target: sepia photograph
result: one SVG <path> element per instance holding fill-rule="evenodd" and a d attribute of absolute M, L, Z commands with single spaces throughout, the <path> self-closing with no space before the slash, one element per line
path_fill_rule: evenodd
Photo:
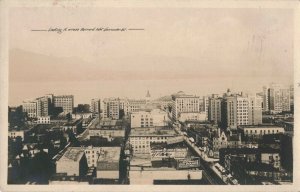
<path fill-rule="evenodd" d="M 299 86 L 295 81 L 295 21 L 296 9 L 285 7 L 262 8 L 258 6 L 243 7 L 159 6 L 75 6 L 65 6 L 58 1 L 51 1 L 51 6 L 12 6 L 7 9 L 7 47 L 7 103 L 0 100 L 6 111 L 2 132 L 5 132 L 4 165 L 6 176 L 3 183 L 8 186 L 47 186 L 47 190 L 53 190 L 52 186 L 88 185 L 99 190 L 99 186 L 128 186 L 144 187 L 153 185 L 159 187 L 168 186 L 205 187 L 225 185 L 234 187 L 254 185 L 293 186 L 296 182 L 294 127 L 296 95 L 293 90 Z"/>

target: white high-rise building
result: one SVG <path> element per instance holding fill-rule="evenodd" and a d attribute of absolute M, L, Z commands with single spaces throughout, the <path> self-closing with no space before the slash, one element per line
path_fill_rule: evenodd
<path fill-rule="evenodd" d="M 242 94 L 241 95 L 237 95 L 236 99 L 237 99 L 237 117 L 237 125 L 248 125 L 249 123 L 249 118 L 248 120 L 249 114 L 249 98 L 246 96 Z"/>
<path fill-rule="evenodd" d="M 187 95 L 183 92 L 181 91 L 176 94 L 172 95 L 172 102 L 173 100 L 172 109 L 172 115 L 173 119 L 178 120 L 179 117 L 181 112 L 188 113 L 198 113 L 200 112 L 199 101 L 199 96 Z"/>

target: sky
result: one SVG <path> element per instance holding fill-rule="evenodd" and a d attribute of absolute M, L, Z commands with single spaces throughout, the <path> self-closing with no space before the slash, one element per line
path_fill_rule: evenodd
<path fill-rule="evenodd" d="M 75 94 L 75 104 L 82 103 L 89 103 L 92 98 L 118 97 L 143 98 L 149 90 L 153 98 L 168 95 L 182 90 L 189 94 L 202 95 L 225 92 L 227 88 L 237 91 L 260 92 L 263 86 L 273 82 L 288 84 L 293 83 L 293 21 L 293 11 L 286 9 L 220 9 L 186 8 L 52 8 L 14 8 L 10 10 L 9 65 L 9 105 L 20 105 L 23 100 L 32 99 L 49 93 L 60 94 Z M 135 28 L 145 30 L 125 31 L 88 31 L 84 32 L 67 31 L 62 33 L 31 30 L 45 30 L 59 28 Z"/>

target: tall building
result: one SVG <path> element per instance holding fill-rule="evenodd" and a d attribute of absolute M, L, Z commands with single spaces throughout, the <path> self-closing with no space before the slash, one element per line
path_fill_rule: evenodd
<path fill-rule="evenodd" d="M 249 96 L 243 93 L 239 94 L 231 94 L 230 90 L 229 89 L 225 95 L 224 93 L 224 95 L 221 106 L 221 117 L 222 127 L 225 128 L 230 128 L 235 129 L 239 126 L 246 125 L 257 125 L 262 123 L 262 103 L 263 98 L 258 95 L 257 94 L 253 96 Z"/>
<path fill-rule="evenodd" d="M 290 111 L 290 89 L 282 86 L 281 84 L 277 84 L 273 83 L 270 85 L 269 92 L 269 106 L 270 112 L 276 114 L 276 113 L 280 113 L 283 111 Z"/>
<path fill-rule="evenodd" d="M 53 99 L 54 103 L 54 107 L 62 107 L 64 113 L 71 113 L 72 115 L 74 104 L 74 96 L 72 95 L 62 95 L 58 96 L 54 96 Z"/>
<path fill-rule="evenodd" d="M 131 99 L 109 98 L 105 98 L 103 101 L 103 113 L 104 117 L 110 117 L 108 118 L 118 119 L 123 115 L 129 115 L 133 112 L 136 112 L 147 109 L 146 108 L 147 102 L 147 100 L 143 99 Z"/>
<path fill-rule="evenodd" d="M 107 98 L 103 100 L 103 113 L 104 117 L 106 117 L 114 119 L 119 119 L 120 117 L 120 110 L 123 109 L 124 111 L 125 104 L 125 100 L 118 98 Z"/>
<path fill-rule="evenodd" d="M 92 113 L 96 114 L 100 113 L 100 107 L 101 109 L 100 104 L 101 106 L 101 100 L 99 99 L 93 99 L 92 98 L 91 103 L 90 109 Z"/>
<path fill-rule="evenodd" d="M 281 91 L 281 97 L 282 107 L 282 111 L 291 111 L 290 93 L 290 89 L 286 87 L 287 88 L 282 88 Z"/>
<path fill-rule="evenodd" d="M 208 119 L 208 111 L 209 101 L 209 97 L 205 96 L 202 97 L 204 98 L 199 98 L 199 108 L 200 112 L 202 112 L 206 114 L 206 119 Z"/>
<path fill-rule="evenodd" d="M 35 98 L 37 99 L 26 101 L 24 101 L 22 105 L 23 107 L 23 112 L 26 112 L 29 117 L 34 118 L 40 117 L 44 117 L 49 115 L 50 100 L 49 98 L 45 96 L 46 97 Z"/>
<path fill-rule="evenodd" d="M 28 117 L 32 118 L 36 118 L 37 116 L 37 111 L 38 111 L 37 107 L 38 103 L 37 104 L 36 100 L 32 101 L 23 101 L 22 108 L 23 112 L 27 113 Z"/>
<path fill-rule="evenodd" d="M 204 107 L 202 111 L 204 111 L 208 116 L 208 111 L 209 101 L 209 97 L 208 96 L 204 96 L 203 99 Z"/>
<path fill-rule="evenodd" d="M 49 109 L 51 104 L 51 99 L 46 96 L 42 97 L 36 99 L 37 103 L 37 116 L 40 117 L 44 117 L 50 115 L 49 113 L 50 113 Z"/>
<path fill-rule="evenodd" d="M 220 124 L 221 122 L 221 110 L 222 98 L 217 95 L 218 94 L 214 94 L 209 98 L 208 111 L 208 120 L 214 122 L 214 124 Z"/>
<path fill-rule="evenodd" d="M 173 100 L 172 108 L 172 115 L 173 119 L 177 120 L 180 115 L 180 113 L 184 112 L 187 113 L 198 113 L 200 112 L 199 101 L 199 97 L 191 95 L 187 95 L 183 92 L 181 91 L 176 94 L 172 95 L 172 102 Z"/>
<path fill-rule="evenodd" d="M 225 128 L 237 128 L 237 99 L 236 95 L 232 95 L 229 89 L 225 95 L 224 94 L 223 100 L 221 106 L 221 117 L 222 127 Z"/>
<path fill-rule="evenodd" d="M 237 111 L 237 125 L 248 125 L 249 123 L 249 98 L 245 95 L 242 93 L 241 95 L 237 95 L 236 97 L 237 101 L 237 107 L 236 105 Z"/>
<path fill-rule="evenodd" d="M 268 89 L 265 85 L 263 88 L 263 103 L 262 110 L 265 112 L 269 111 L 269 102 Z"/>
<path fill-rule="evenodd" d="M 125 114 L 129 115 L 129 113 L 136 112 L 141 111 L 139 110 L 144 110 L 146 106 L 147 102 L 147 100 L 141 99 L 127 99 L 125 103 L 125 104 L 124 108 L 127 113 Z"/>
<path fill-rule="evenodd" d="M 253 96 L 249 96 L 249 110 L 248 115 L 249 113 L 248 122 L 249 120 L 249 125 L 257 125 L 262 124 L 262 115 L 263 97 L 257 94 Z"/>

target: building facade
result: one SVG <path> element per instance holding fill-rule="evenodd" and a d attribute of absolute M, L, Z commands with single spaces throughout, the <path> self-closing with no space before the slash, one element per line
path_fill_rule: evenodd
<path fill-rule="evenodd" d="M 209 98 L 208 113 L 208 120 L 214 122 L 214 124 L 220 124 L 221 122 L 221 112 L 222 98 L 217 95 L 218 94 L 214 94 Z"/>
<path fill-rule="evenodd" d="M 172 95 L 172 102 L 173 100 L 172 109 L 172 115 L 173 119 L 178 120 L 179 117 L 181 112 L 188 113 L 198 113 L 200 112 L 199 97 L 191 95 L 187 95 L 183 92 L 181 91 L 176 94 Z"/>
<path fill-rule="evenodd" d="M 50 116 L 40 116 L 42 117 L 38 117 L 37 124 L 50 124 Z"/>
<path fill-rule="evenodd" d="M 176 136 L 176 134 L 174 130 L 164 130 L 152 128 L 146 128 L 142 129 L 132 129 L 130 134 L 129 137 L 129 142 L 132 147 L 133 153 L 141 154 L 150 154 L 151 150 L 150 144 L 153 143 L 165 143 L 167 142 L 169 138 Z"/>
<path fill-rule="evenodd" d="M 72 114 L 73 113 L 74 101 L 74 96 L 72 95 L 63 95 L 59 96 L 55 96 L 53 97 L 54 107 L 62 107 L 64 113 L 68 113 Z"/>
<path fill-rule="evenodd" d="M 147 110 L 136 112 L 132 112 L 130 118 L 131 124 L 131 128 L 144 127 L 162 126 L 166 126 L 168 121 L 168 116 L 166 112 L 158 109 L 154 109 L 156 110 Z"/>
<path fill-rule="evenodd" d="M 285 132 L 283 127 L 281 127 L 270 125 L 261 125 L 257 126 L 242 126 L 238 128 L 241 129 L 243 131 L 244 135 L 249 136 L 255 136 L 262 137 L 263 135 L 272 134 L 276 134 L 283 133 Z"/>
<path fill-rule="evenodd" d="M 275 114 L 280 113 L 284 111 L 290 111 L 290 88 L 284 87 L 283 85 L 279 84 L 272 83 L 270 86 L 268 93 L 269 99 L 269 109 L 271 113 Z"/>
<path fill-rule="evenodd" d="M 99 114 L 100 113 L 101 105 L 101 100 L 99 99 L 93 99 L 92 98 L 91 103 L 90 109 L 93 114 Z"/>
<path fill-rule="evenodd" d="M 32 118 L 36 118 L 37 116 L 38 107 L 38 103 L 35 101 L 24 101 L 22 105 L 22 108 L 23 112 L 27 113 L 28 117 Z"/>

